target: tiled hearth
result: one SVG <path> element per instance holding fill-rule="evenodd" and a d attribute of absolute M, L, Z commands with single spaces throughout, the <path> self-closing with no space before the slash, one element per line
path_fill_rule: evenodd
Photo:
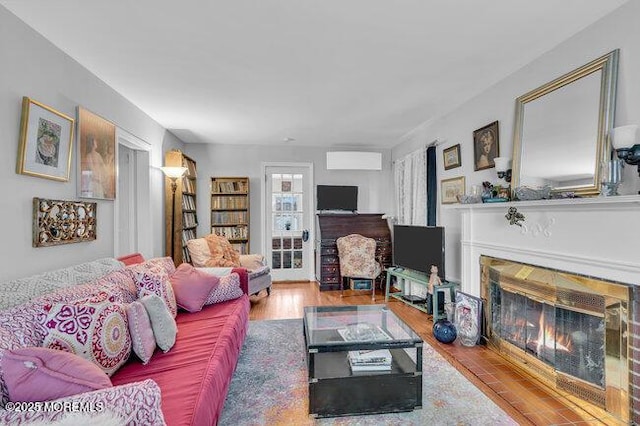
<path fill-rule="evenodd" d="M 455 367 L 520 424 L 549 425 L 607 425 L 616 424 L 615 418 L 608 416 L 597 416 L 585 411 L 577 405 L 553 391 L 520 370 L 497 353 L 484 346 L 478 346 L 471 348 L 462 346 L 456 342 L 450 345 L 442 344 L 434 340 L 428 339 L 430 344 L 438 350 Z"/>

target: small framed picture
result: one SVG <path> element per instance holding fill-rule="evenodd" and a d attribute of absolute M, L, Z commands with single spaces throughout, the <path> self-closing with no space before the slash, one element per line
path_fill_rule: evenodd
<path fill-rule="evenodd" d="M 444 169 L 447 170 L 462 166 L 461 165 L 460 148 L 460 143 L 451 147 L 444 149 L 443 154 L 444 165 Z"/>
<path fill-rule="evenodd" d="M 292 182 L 283 180 L 281 183 L 281 191 L 284 192 L 291 192 L 292 188 Z"/>
<path fill-rule="evenodd" d="M 499 132 L 498 121 L 495 121 L 473 132 L 475 168 L 474 166 L 475 171 L 495 167 L 494 159 L 499 156 Z"/>
<path fill-rule="evenodd" d="M 465 176 L 447 179 L 441 181 L 441 200 L 442 204 L 450 204 L 459 202 L 458 197 L 465 194 Z"/>
<path fill-rule="evenodd" d="M 457 331 L 462 343 L 468 346 L 479 343 L 482 335 L 482 308 L 483 304 L 482 299 L 457 290 L 456 289 L 455 302 L 455 324 Z"/>
<path fill-rule="evenodd" d="M 69 180 L 74 131 L 74 119 L 30 98 L 25 96 L 22 103 L 21 126 L 16 173 L 67 182 Z"/>
<path fill-rule="evenodd" d="M 79 119 L 78 142 L 78 167 L 79 197 L 86 198 L 112 200 L 116 198 L 116 128 L 114 124 L 95 114 L 83 108 L 79 107 L 78 115 Z"/>

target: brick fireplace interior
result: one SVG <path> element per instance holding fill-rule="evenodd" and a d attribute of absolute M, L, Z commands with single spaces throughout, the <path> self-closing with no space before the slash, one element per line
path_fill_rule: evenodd
<path fill-rule="evenodd" d="M 630 320 L 637 314 L 635 286 L 484 256 L 480 256 L 481 296 L 485 303 L 484 334 L 488 346 L 545 384 L 591 413 L 600 416 L 605 412 L 616 417 L 622 425 L 638 421 L 640 410 L 634 401 L 638 396 L 639 383 L 633 372 L 633 355 L 640 350 L 640 341 L 628 327 Z"/>

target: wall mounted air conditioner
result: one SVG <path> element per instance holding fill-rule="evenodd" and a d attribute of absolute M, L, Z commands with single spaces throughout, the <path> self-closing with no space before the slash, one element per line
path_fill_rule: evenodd
<path fill-rule="evenodd" d="M 334 152 L 327 152 L 327 170 L 382 170 L 382 154 L 377 152 L 342 151 L 336 151 Z"/>

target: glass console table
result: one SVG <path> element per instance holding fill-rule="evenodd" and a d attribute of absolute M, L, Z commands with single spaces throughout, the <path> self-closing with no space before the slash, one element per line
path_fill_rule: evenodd
<path fill-rule="evenodd" d="M 305 307 L 303 323 L 309 382 L 309 414 L 314 417 L 326 417 L 408 411 L 422 408 L 422 339 L 405 323 L 384 305 L 365 305 L 361 306 L 317 306 Z M 382 369 L 353 368 L 349 358 L 367 351 L 382 351 L 391 355 L 390 367 Z"/>

